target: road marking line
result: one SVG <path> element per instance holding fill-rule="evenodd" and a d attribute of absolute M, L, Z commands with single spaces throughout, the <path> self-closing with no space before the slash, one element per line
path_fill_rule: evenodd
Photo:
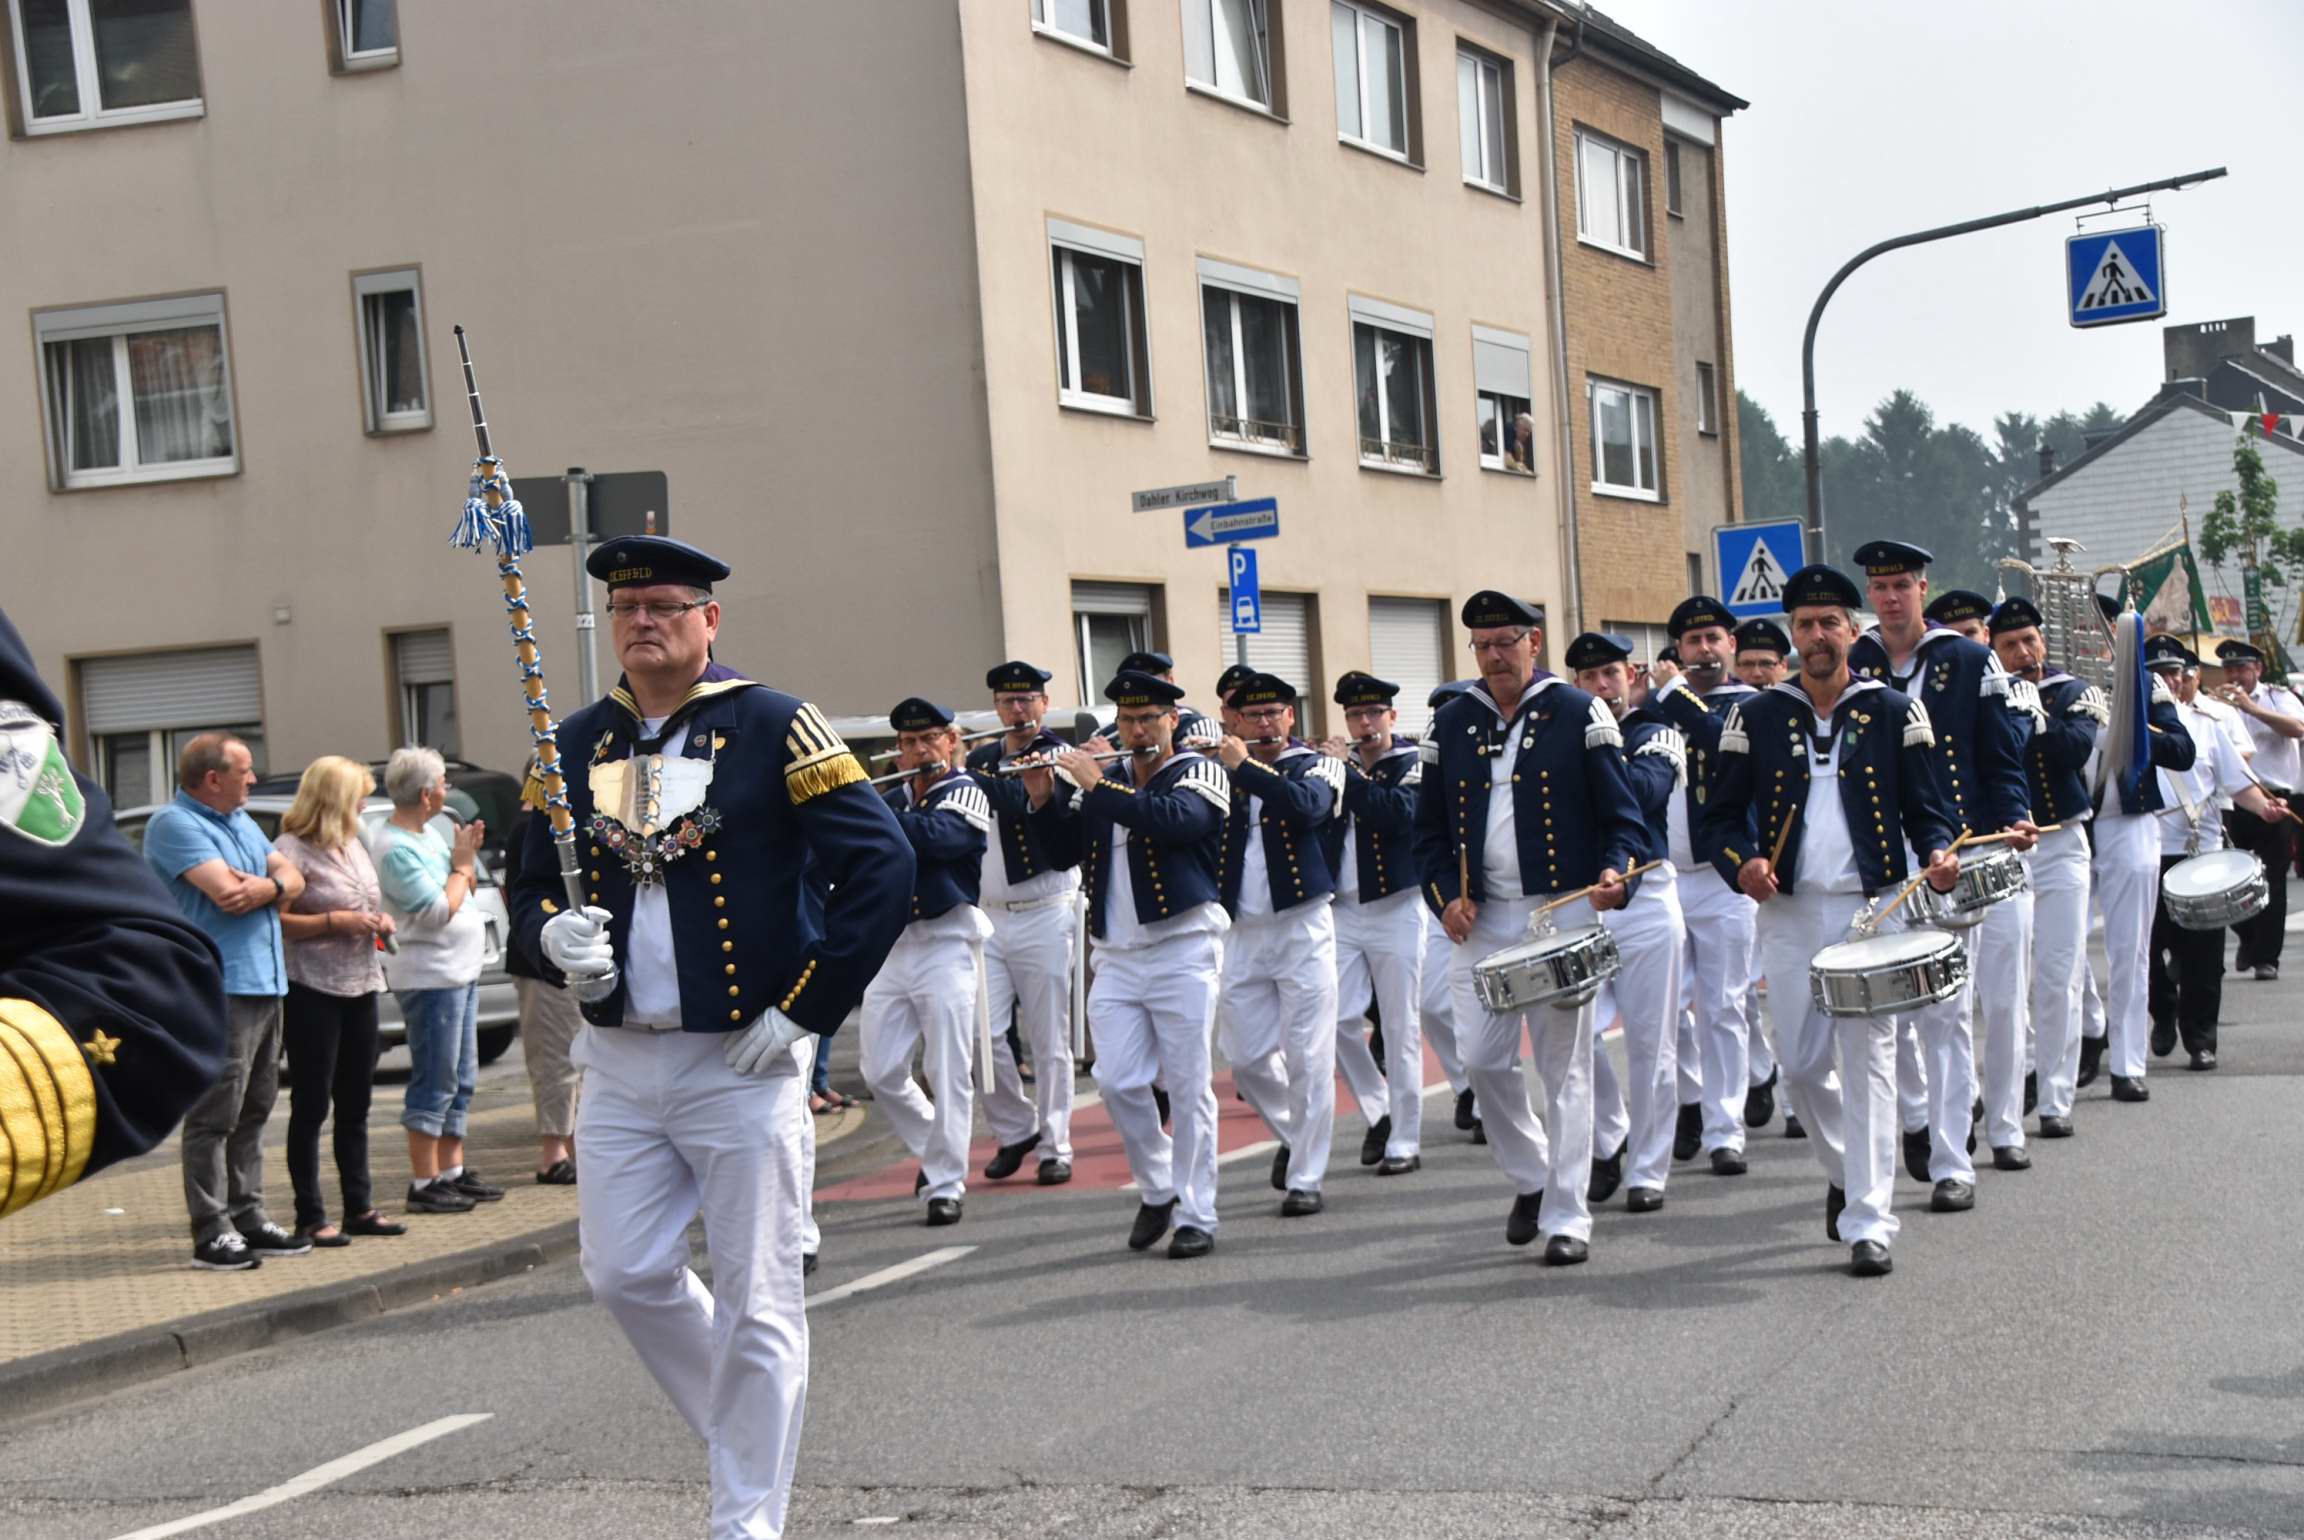
<path fill-rule="evenodd" d="M 1279 1142 L 1273 1138 L 1239 1147 L 1219 1154 L 1215 1163 L 1220 1166 L 1255 1156 L 1267 1154 L 1281 1147 Z M 1123 1192 L 1141 1191 L 1139 1186 L 1131 1180 L 1118 1189 Z"/>
<path fill-rule="evenodd" d="M 848 1298 L 895 1283 L 967 1255 L 978 1249 L 974 1244 L 942 1248 L 916 1257 L 835 1288 L 808 1297 L 806 1303 L 810 1309 L 839 1302 Z"/>
<path fill-rule="evenodd" d="M 447 1416 L 378 1442 L 317 1467 L 280 1484 L 224 1506 L 120 1536 L 116 1540 L 158 1540 L 266 1509 L 322 1488 L 366 1468 L 438 1438 L 489 1419 L 492 1413 Z"/>

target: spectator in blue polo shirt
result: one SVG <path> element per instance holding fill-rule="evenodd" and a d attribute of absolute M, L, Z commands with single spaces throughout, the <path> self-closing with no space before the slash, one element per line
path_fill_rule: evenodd
<path fill-rule="evenodd" d="M 265 1212 L 262 1191 L 262 1134 L 277 1094 L 286 978 L 279 910 L 305 889 L 299 869 L 276 851 L 243 808 L 256 778 L 247 744 L 224 733 L 201 733 L 184 746 L 178 764 L 179 793 L 148 823 L 142 848 L 146 860 L 168 886 L 181 912 L 213 941 L 222 957 L 229 1023 L 228 1061 L 222 1078 L 191 1108 L 182 1125 L 182 1162 L 196 1268 L 224 1271 L 254 1269 L 265 1256 L 304 1255 L 312 1245 L 274 1223 Z"/>

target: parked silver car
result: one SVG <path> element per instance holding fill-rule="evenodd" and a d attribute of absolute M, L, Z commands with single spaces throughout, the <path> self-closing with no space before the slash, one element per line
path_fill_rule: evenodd
<path fill-rule="evenodd" d="M 486 938 L 478 996 L 478 1061 L 484 1065 L 501 1056 L 513 1040 L 518 1028 L 518 1003 L 514 981 L 504 969 L 510 930 L 505 894 L 486 862 L 480 862 L 473 902 L 481 906 Z M 385 970 L 388 989 L 379 1004 L 380 1039 L 384 1048 L 399 1046 L 405 1042 L 405 1028 L 396 999 L 390 992 L 395 958 L 386 955 Z M 251 796 L 244 808 L 268 838 L 276 838 L 293 797 L 260 794 Z M 161 805 L 148 805 L 117 813 L 117 825 L 132 845 L 141 849 L 144 826 Z M 371 797 L 361 808 L 363 838 L 372 841 L 375 830 L 392 811 L 389 800 Z M 431 826 L 451 840 L 458 822 L 447 810 L 436 816 Z"/>

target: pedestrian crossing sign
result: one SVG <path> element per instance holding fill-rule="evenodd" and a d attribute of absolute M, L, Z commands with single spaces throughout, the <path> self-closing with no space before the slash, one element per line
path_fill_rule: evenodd
<path fill-rule="evenodd" d="M 1715 551 L 1722 588 L 1721 596 L 1731 613 L 1740 618 L 1771 616 L 1784 612 L 1783 595 L 1788 579 L 1805 564 L 1803 522 L 1797 519 L 1757 523 L 1735 523 L 1715 527 Z"/>
<path fill-rule="evenodd" d="M 2116 231 L 2076 235 L 2067 240 L 2069 322 L 2078 328 L 2154 319 L 2166 314 L 2162 238 L 2162 228 L 2152 225 Z"/>

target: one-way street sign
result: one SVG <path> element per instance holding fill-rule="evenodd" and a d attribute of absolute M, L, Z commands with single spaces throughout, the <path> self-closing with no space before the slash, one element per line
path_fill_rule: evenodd
<path fill-rule="evenodd" d="M 1241 541 L 1275 538 L 1280 533 L 1276 497 L 1258 499 L 1185 510 L 1183 517 L 1187 547 L 1195 548 L 1230 544 Z"/>

